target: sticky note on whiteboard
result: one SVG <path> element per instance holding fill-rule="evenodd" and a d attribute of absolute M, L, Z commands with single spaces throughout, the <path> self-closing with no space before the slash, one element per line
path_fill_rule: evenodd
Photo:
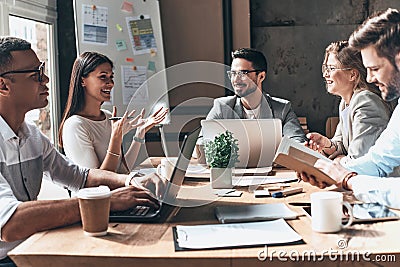
<path fill-rule="evenodd" d="M 117 23 L 116 26 L 117 30 L 121 32 L 123 31 L 123 29 L 121 25 Z"/>
<path fill-rule="evenodd" d="M 133 4 L 127 1 L 124 1 L 121 6 L 121 10 L 129 13 L 132 13 L 133 9 Z"/>
<path fill-rule="evenodd" d="M 150 71 L 151 71 L 155 72 L 156 70 L 155 62 L 153 61 L 149 61 L 148 64 L 148 68 L 146 68 Z"/>
<path fill-rule="evenodd" d="M 122 51 L 127 49 L 126 42 L 123 40 L 116 40 L 115 44 L 116 46 L 117 51 Z"/>

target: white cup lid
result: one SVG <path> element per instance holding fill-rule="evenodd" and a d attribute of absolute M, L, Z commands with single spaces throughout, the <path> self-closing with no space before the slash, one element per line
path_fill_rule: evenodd
<path fill-rule="evenodd" d="M 77 197 L 83 199 L 99 199 L 109 197 L 111 196 L 111 192 L 108 186 L 100 186 L 98 187 L 92 187 L 80 189 L 78 192 Z"/>

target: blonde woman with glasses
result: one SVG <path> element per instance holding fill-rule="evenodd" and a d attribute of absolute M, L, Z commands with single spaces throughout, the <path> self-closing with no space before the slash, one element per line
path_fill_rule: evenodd
<path fill-rule="evenodd" d="M 306 145 L 332 159 L 339 157 L 357 158 L 365 154 L 374 143 L 381 133 L 386 127 L 391 115 L 391 110 L 388 104 L 383 101 L 380 95 L 379 89 L 375 86 L 366 82 L 367 71 L 362 64 L 361 52 L 349 47 L 347 41 L 338 41 L 330 44 L 325 51 L 325 55 L 322 67 L 322 73 L 328 93 L 342 97 L 339 107 L 339 122 L 334 137 L 330 139 L 318 133 L 313 132 L 306 135 L 309 140 Z"/>

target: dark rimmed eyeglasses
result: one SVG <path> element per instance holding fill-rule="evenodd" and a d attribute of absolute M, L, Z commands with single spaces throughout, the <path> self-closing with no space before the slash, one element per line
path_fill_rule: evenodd
<path fill-rule="evenodd" d="M 333 72 L 337 70 L 350 70 L 353 68 L 340 68 L 330 65 L 322 65 L 322 74 L 324 75 L 326 73 L 329 75 Z"/>
<path fill-rule="evenodd" d="M 236 76 L 237 76 L 242 79 L 246 77 L 249 73 L 257 72 L 261 72 L 263 70 L 241 70 L 239 71 L 227 71 L 227 74 L 230 79 L 231 79 Z"/>
<path fill-rule="evenodd" d="M 42 83 L 45 70 L 45 62 L 39 62 L 41 63 L 39 67 L 36 69 L 24 70 L 20 70 L 8 71 L 1 74 L 0 73 L 0 77 L 2 77 L 5 75 L 10 74 L 27 73 L 37 73 L 38 77 L 38 82 L 41 83 Z"/>

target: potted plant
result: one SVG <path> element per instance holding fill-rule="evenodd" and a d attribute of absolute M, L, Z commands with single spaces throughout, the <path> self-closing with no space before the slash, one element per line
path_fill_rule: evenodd
<path fill-rule="evenodd" d="M 218 135 L 211 141 L 205 142 L 205 149 L 206 163 L 210 166 L 211 170 L 211 176 L 210 176 L 212 188 L 232 188 L 232 168 L 234 168 L 236 162 L 239 162 L 238 157 L 239 157 L 238 152 L 239 149 L 237 144 L 238 140 L 234 138 L 233 134 L 227 130 L 227 131 Z"/>

